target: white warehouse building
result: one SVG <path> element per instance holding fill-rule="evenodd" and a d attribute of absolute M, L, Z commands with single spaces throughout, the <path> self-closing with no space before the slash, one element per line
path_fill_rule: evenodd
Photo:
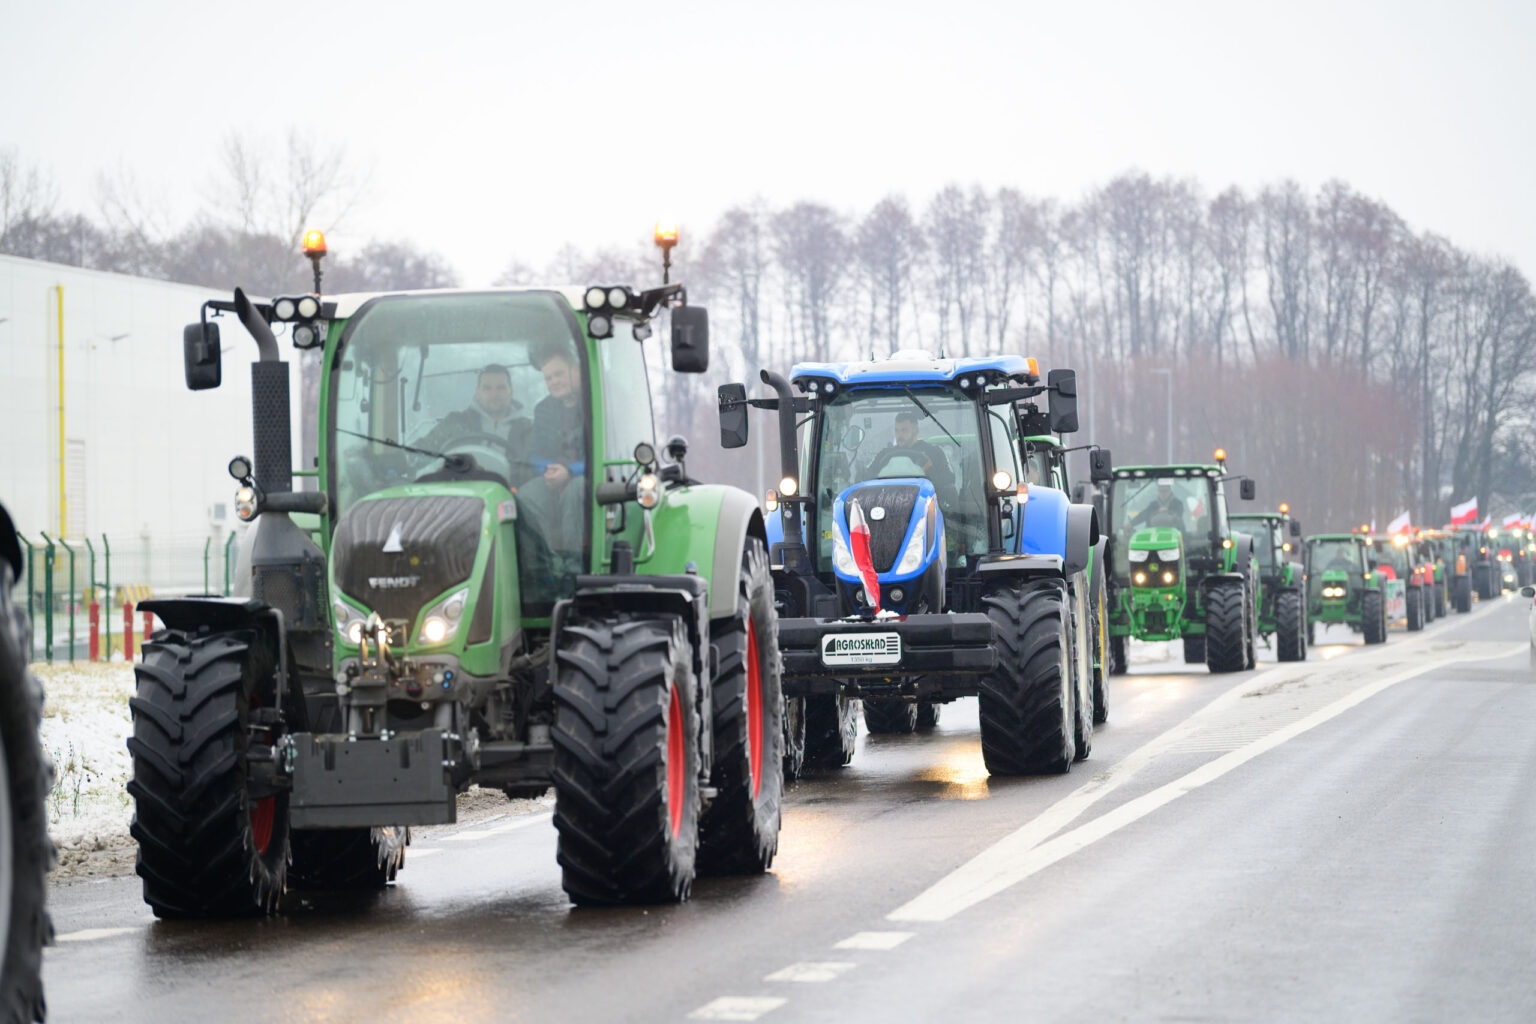
<path fill-rule="evenodd" d="M 151 586 L 164 593 L 202 589 L 206 548 L 211 552 L 210 589 L 222 589 L 224 540 L 239 525 L 231 502 L 236 485 L 224 469 L 232 455 L 252 452 L 250 367 L 257 347 L 233 316 L 222 317 L 223 383 L 219 389 L 191 393 L 184 385 L 181 329 L 197 319 L 204 300 L 230 297 L 225 292 L 0 255 L 0 496 L 24 540 L 40 550 L 45 532 L 78 548 L 80 590 L 86 578 L 84 542 L 88 537 L 101 558 L 103 535 L 111 546 L 113 585 Z M 284 345 L 283 357 L 290 365 L 294 443 L 300 436 L 300 396 L 296 352 Z"/>

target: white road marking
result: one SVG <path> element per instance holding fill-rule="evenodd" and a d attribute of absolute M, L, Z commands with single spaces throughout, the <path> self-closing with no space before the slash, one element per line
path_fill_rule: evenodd
<path fill-rule="evenodd" d="M 1464 650 L 1437 651 L 1362 687 L 1306 717 L 1212 761 L 1065 834 L 1045 842 L 1037 824 L 1048 818 L 1052 823 L 1071 820 L 1098 797 L 1085 793 L 1094 783 L 1071 794 L 1030 823 L 995 844 L 886 917 L 893 921 L 943 921 L 1001 892 L 1092 843 L 1144 817 L 1163 806 L 1350 709 L 1394 685 L 1453 663 L 1506 658 L 1523 652 L 1528 644 L 1508 644 L 1480 654 Z M 1132 753 L 1121 766 L 1153 746 L 1165 746 L 1164 739 L 1188 731 L 1181 725 Z M 1276 673 L 1267 673 L 1217 699 L 1208 709 Z"/>
<path fill-rule="evenodd" d="M 727 1021 L 753 1021 L 784 1004 L 788 1000 L 780 997 L 749 997 L 728 996 L 718 998 L 688 1014 L 689 1019 Z"/>
<path fill-rule="evenodd" d="M 61 943 L 94 941 L 131 933 L 138 931 L 138 928 L 117 927 L 113 928 L 91 928 L 63 934 L 55 936 L 55 941 Z"/>
<path fill-rule="evenodd" d="M 824 962 L 800 962 L 792 964 L 766 976 L 765 981 L 772 982 L 816 983 L 831 982 L 857 965 L 853 962 Z"/>
<path fill-rule="evenodd" d="M 478 840 L 494 835 L 493 831 L 483 829 L 481 830 L 470 830 L 444 836 L 436 837 L 443 842 L 461 842 Z"/>
<path fill-rule="evenodd" d="M 542 813 L 540 814 L 520 816 L 508 823 L 490 830 L 490 834 L 495 835 L 504 834 L 538 824 L 548 824 L 552 818 L 552 813 Z"/>
<path fill-rule="evenodd" d="M 408 858 L 411 860 L 417 860 L 426 857 L 433 856 L 444 851 L 440 848 L 426 848 L 418 849 L 413 847 L 408 850 Z"/>
<path fill-rule="evenodd" d="M 916 933 L 901 931 L 865 931 L 857 933 L 835 944 L 834 948 L 841 949 L 890 951 L 912 937 Z"/>

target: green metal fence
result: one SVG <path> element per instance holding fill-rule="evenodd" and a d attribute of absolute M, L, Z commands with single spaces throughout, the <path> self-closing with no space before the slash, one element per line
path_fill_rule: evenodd
<path fill-rule="evenodd" d="M 151 596 L 178 596 L 188 594 L 230 594 L 234 581 L 240 534 L 163 537 L 146 536 L 63 539 L 41 532 L 31 535 L 17 533 L 27 564 L 13 599 L 27 610 L 32 625 L 34 662 L 86 660 L 90 654 L 90 609 L 93 602 L 98 606 L 99 637 L 98 656 L 105 659 L 122 654 L 123 603 L 135 604 Z M 142 616 L 134 614 L 135 651 L 142 636 Z"/>

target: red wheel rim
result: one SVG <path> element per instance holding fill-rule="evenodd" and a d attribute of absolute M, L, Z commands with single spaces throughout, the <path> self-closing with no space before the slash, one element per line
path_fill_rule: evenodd
<path fill-rule="evenodd" d="M 749 617 L 747 625 L 747 676 L 746 699 L 747 721 L 747 746 L 753 799 L 757 798 L 761 786 L 763 744 L 762 740 L 763 716 L 760 664 L 757 637 L 753 621 Z"/>
<path fill-rule="evenodd" d="M 257 854 L 266 854 L 271 841 L 275 816 L 275 797 L 267 797 L 258 800 L 251 812 L 251 825 L 254 844 Z"/>
<path fill-rule="evenodd" d="M 683 816 L 684 793 L 686 781 L 685 744 L 682 707 L 679 692 L 674 684 L 671 691 L 667 728 L 667 787 L 671 833 L 675 839 L 680 833 Z"/>

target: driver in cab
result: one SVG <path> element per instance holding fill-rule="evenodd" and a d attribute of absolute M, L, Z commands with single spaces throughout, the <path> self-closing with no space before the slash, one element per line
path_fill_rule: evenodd
<path fill-rule="evenodd" d="M 918 438 L 920 414 L 914 411 L 903 411 L 896 414 L 893 431 L 894 439 L 890 450 L 907 454 L 920 466 L 923 476 L 932 481 L 936 489 L 945 491 L 952 490 L 954 486 L 953 476 L 947 461 L 937 445 Z"/>
<path fill-rule="evenodd" d="M 1155 498 L 1133 518 L 1131 525 L 1135 527 L 1170 526 L 1187 535 L 1189 525 L 1184 501 L 1173 493 L 1173 488 L 1168 481 L 1159 481 Z"/>
<path fill-rule="evenodd" d="M 516 415 L 519 406 L 514 400 L 510 371 L 500 364 L 489 364 L 478 372 L 476 386 L 468 407 L 450 414 L 442 419 L 420 443 L 425 448 L 440 451 L 459 442 L 476 438 L 497 440 L 505 448 L 509 462 L 515 466 L 524 460 L 531 424 L 528 418 Z M 514 485 L 521 481 L 509 481 Z"/>

